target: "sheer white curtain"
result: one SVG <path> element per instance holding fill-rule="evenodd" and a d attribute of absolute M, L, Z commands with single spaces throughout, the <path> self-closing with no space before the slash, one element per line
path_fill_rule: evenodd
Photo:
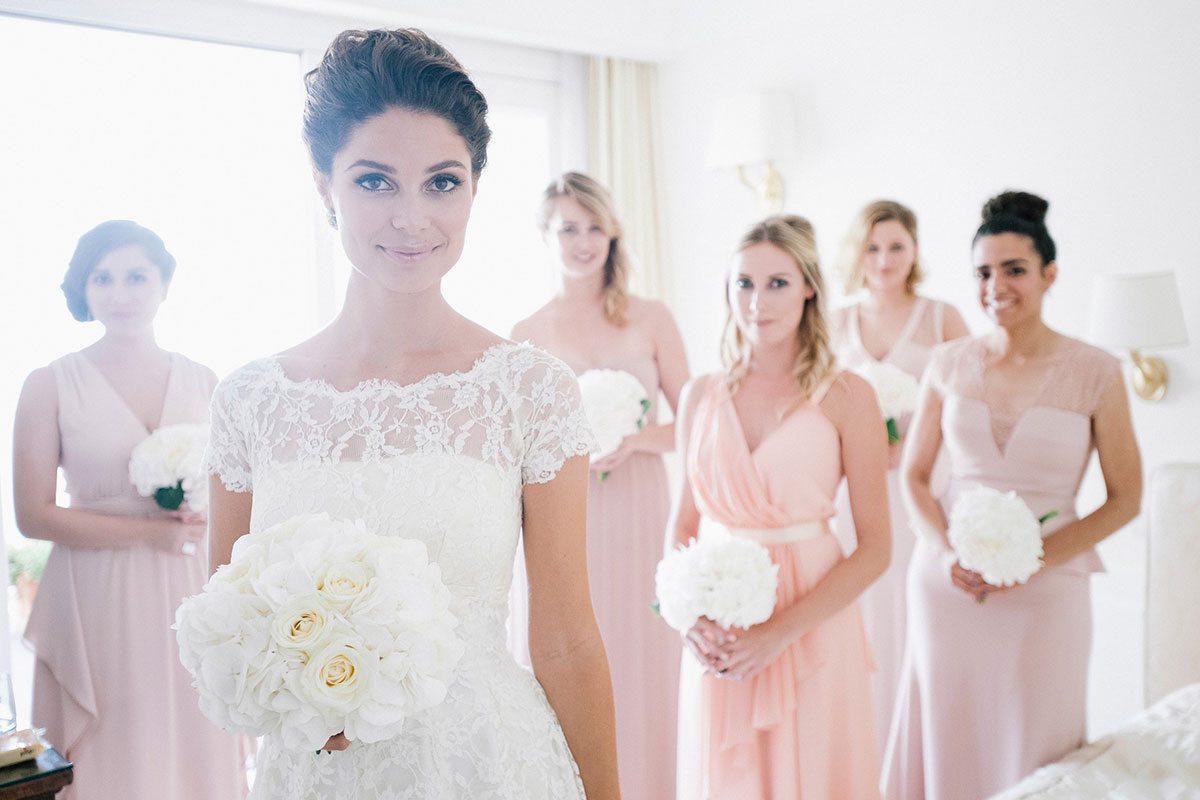
<path fill-rule="evenodd" d="M 664 239 L 665 221 L 661 206 L 660 139 L 656 100 L 657 66 L 652 64 L 620 59 L 593 57 L 588 60 L 588 172 L 610 189 L 632 253 L 636 260 L 630 287 L 634 293 L 656 298 L 667 297 L 669 273 Z"/>

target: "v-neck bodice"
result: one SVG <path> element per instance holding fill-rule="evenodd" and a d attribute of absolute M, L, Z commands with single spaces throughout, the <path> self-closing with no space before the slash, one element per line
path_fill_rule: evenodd
<path fill-rule="evenodd" d="M 139 496 L 129 481 L 128 466 L 132 449 L 151 433 L 95 365 L 81 353 L 72 353 L 51 363 L 58 392 L 58 420 L 61 446 L 60 458 L 72 507 L 117 514 L 150 514 L 156 509 L 152 499 Z M 171 353 L 170 375 L 158 426 L 207 421 L 209 400 L 215 382 L 209 370 L 179 354 Z"/>
<path fill-rule="evenodd" d="M 698 404 L 687 456 L 689 474 L 698 510 L 714 520 L 730 527 L 774 528 L 812 521 L 824 521 L 833 515 L 833 497 L 842 475 L 840 440 L 837 430 L 816 404 L 809 401 L 789 412 L 776 427 L 767 434 L 752 452 L 749 448 L 724 375 L 708 376 L 703 396 Z"/>
<path fill-rule="evenodd" d="M 1045 525 L 1045 534 L 1077 518 L 1075 497 L 1094 446 L 1092 420 L 1104 391 L 1120 376 L 1119 363 L 1112 355 L 1074 339 L 1066 339 L 1044 387 L 1029 407 L 1007 420 L 1003 428 L 1007 433 L 998 441 L 994 434 L 993 407 L 984 391 L 981 365 L 986 349 L 981 337 L 954 341 L 936 350 L 929 371 L 934 386 L 942 396 L 942 434 L 950 459 L 951 481 L 942 503 L 948 512 L 960 491 L 982 485 L 1017 493 L 1038 517 L 1055 510 L 1060 515 Z M 1088 570 L 1100 569 L 1100 561 L 1093 550 L 1080 556 L 1078 566 Z"/>

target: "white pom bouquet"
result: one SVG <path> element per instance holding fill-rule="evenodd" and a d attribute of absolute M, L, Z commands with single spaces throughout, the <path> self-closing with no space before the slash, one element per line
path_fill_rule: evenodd
<path fill-rule="evenodd" d="M 643 427 L 647 413 L 651 405 L 646 389 L 636 377 L 626 371 L 606 369 L 595 369 L 584 372 L 578 378 L 584 410 L 589 424 L 598 442 L 598 447 L 595 456 L 599 457 L 615 451 L 626 436 L 635 433 Z M 608 473 L 603 471 L 600 476 L 601 480 L 607 479 Z"/>
<path fill-rule="evenodd" d="M 207 507 L 207 482 L 202 463 L 210 428 L 207 424 L 175 424 L 158 428 L 132 450 L 129 471 L 130 479 L 140 496 L 153 496 L 157 504 L 164 509 L 177 510 L 185 501 L 192 510 L 201 511 Z"/>
<path fill-rule="evenodd" d="M 1010 586 L 1027 581 L 1042 565 L 1043 545 L 1040 524 L 1058 514 L 1053 511 L 1038 519 L 1015 491 L 1005 493 L 991 487 L 979 487 L 962 492 L 955 501 L 949 516 L 948 539 L 963 568 L 977 572 L 989 583 L 996 586 Z"/>
<path fill-rule="evenodd" d="M 693 539 L 687 547 L 675 549 L 661 560 L 656 569 L 655 582 L 658 612 L 671 627 L 686 633 L 703 615 L 724 628 L 746 628 L 767 620 L 773 612 L 778 584 L 778 565 L 772 563 L 765 547 L 751 540 L 727 534 L 707 533 L 698 540 Z"/>
<path fill-rule="evenodd" d="M 892 364 L 885 362 L 872 361 L 856 371 L 870 383 L 876 394 L 883 415 L 885 419 L 889 443 L 899 442 L 899 432 L 896 419 L 915 410 L 919 389 L 918 381 L 907 372 Z"/>
<path fill-rule="evenodd" d="M 342 731 L 353 741 L 376 742 L 396 736 L 409 715 L 443 702 L 464 647 L 453 631 L 458 622 L 449 610 L 449 595 L 436 564 L 430 564 L 422 542 L 371 534 L 361 521 L 334 521 L 324 514 L 299 516 L 236 541 L 231 563 L 220 567 L 198 595 L 186 598 L 176 613 L 175 627 L 182 662 L 193 677 L 203 714 L 224 729 L 243 729 L 255 736 L 277 733 L 286 749 L 319 749 L 331 736 Z"/>

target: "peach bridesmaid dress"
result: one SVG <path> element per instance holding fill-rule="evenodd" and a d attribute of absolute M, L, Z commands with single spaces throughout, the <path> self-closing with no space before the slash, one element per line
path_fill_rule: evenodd
<path fill-rule="evenodd" d="M 906 578 L 909 562 L 916 540 L 910 528 L 897 469 L 890 469 L 886 475 L 893 542 L 890 567 L 858 598 L 876 669 L 871 678 L 876 733 L 879 738 L 878 749 L 882 753 L 891 719 L 900 678 L 904 652 L 906 623 Z M 929 360 L 933 347 L 941 342 L 945 304 L 928 298 L 919 297 L 902 332 L 879 362 L 896 366 L 919 380 Z M 855 304 L 836 312 L 834 342 L 839 364 L 844 369 L 857 370 L 876 361 L 862 343 L 859 324 L 859 305 Z M 836 513 L 834 531 L 845 553 L 856 549 L 857 540 L 846 487 L 843 481 L 835 500 Z M 905 415 L 896 421 L 901 437 L 906 434 L 912 415 Z"/>
<path fill-rule="evenodd" d="M 913 554 L 908 577 L 908 650 L 884 763 L 882 787 L 888 800 L 980 800 L 1008 787 L 1039 766 L 1056 760 L 1085 742 L 1087 670 L 1091 640 L 1089 576 L 1103 567 L 1094 549 L 1062 565 L 1040 571 L 1024 585 L 988 597 L 983 605 L 951 584 L 948 572 L 954 556 L 930 536 L 921 536 Z M 1054 509 L 1060 514 L 1042 527 L 1045 535 L 1076 519 L 1075 496 L 1094 445 L 1091 418 L 1105 389 L 1120 377 L 1119 363 L 1112 355 L 1072 338 L 1065 341 L 1035 402 L 1021 414 L 1007 418 L 991 407 L 983 392 L 984 340 L 972 337 L 948 343 L 935 351 L 928 376 L 943 398 L 942 433 L 950 464 L 950 483 L 942 504 L 948 512 L 960 491 L 982 485 L 1017 493 L 1038 517 Z"/>
<path fill-rule="evenodd" d="M 851 604 L 788 647 L 778 660 L 753 678 L 741 682 L 706 674 L 690 652 L 683 653 L 680 685 L 678 796 L 680 800 L 819 800 L 878 798 L 878 766 L 869 687 L 870 659 L 858 604 Z M 780 570 L 776 610 L 794 604 L 844 557 L 826 522 L 834 514 L 833 496 L 843 476 L 838 432 L 818 407 L 827 385 L 810 402 L 797 407 L 751 452 L 748 447 L 724 376 L 711 378 L 699 402 L 686 456 L 695 503 L 705 518 L 701 528 L 713 523 L 764 543 Z"/>
<path fill-rule="evenodd" d="M 202 717 L 191 681 L 179 660 L 173 625 L 175 611 L 183 597 L 198 592 L 208 578 L 203 545 L 195 555 L 172 554 L 145 546 L 122 548 L 76 548 L 54 545 L 24 635 L 36 652 L 32 716 L 34 725 L 46 728 L 46 739 L 74 763 L 74 783 L 58 795 L 63 800 L 221 800 L 246 797 L 243 742 Z M 61 461 L 72 508 L 138 518 L 164 514 L 152 498 L 139 497 L 128 478 L 130 450 L 150 434 L 98 369 L 80 352 L 52 361 L 58 392 Z M 160 425 L 205 422 L 214 384 L 207 368 L 174 353 Z"/>
<path fill-rule="evenodd" d="M 636 452 L 601 481 L 597 471 L 590 471 L 587 511 L 587 566 L 593 607 L 604 642 L 613 686 L 620 781 L 623 798 L 671 798 L 675 792 L 675 724 L 681 638 L 653 614 L 655 568 L 661 557 L 670 501 L 664 461 L 660 455 Z M 660 393 L 657 365 L 651 354 L 626 355 L 598 368 L 566 361 L 577 375 L 591 368 L 621 369 L 637 377 L 653 401 L 645 419 L 656 420 Z M 518 621 L 527 619 L 523 559 L 518 555 L 509 637 L 510 647 L 518 661 L 528 664 L 526 627 Z"/>

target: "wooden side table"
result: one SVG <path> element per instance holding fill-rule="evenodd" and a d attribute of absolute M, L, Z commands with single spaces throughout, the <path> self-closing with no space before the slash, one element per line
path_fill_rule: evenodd
<path fill-rule="evenodd" d="M 0 768 L 0 800 L 52 800 L 59 790 L 73 781 L 73 765 L 67 761 L 53 748 L 48 748 L 34 759 L 9 766 Z"/>

